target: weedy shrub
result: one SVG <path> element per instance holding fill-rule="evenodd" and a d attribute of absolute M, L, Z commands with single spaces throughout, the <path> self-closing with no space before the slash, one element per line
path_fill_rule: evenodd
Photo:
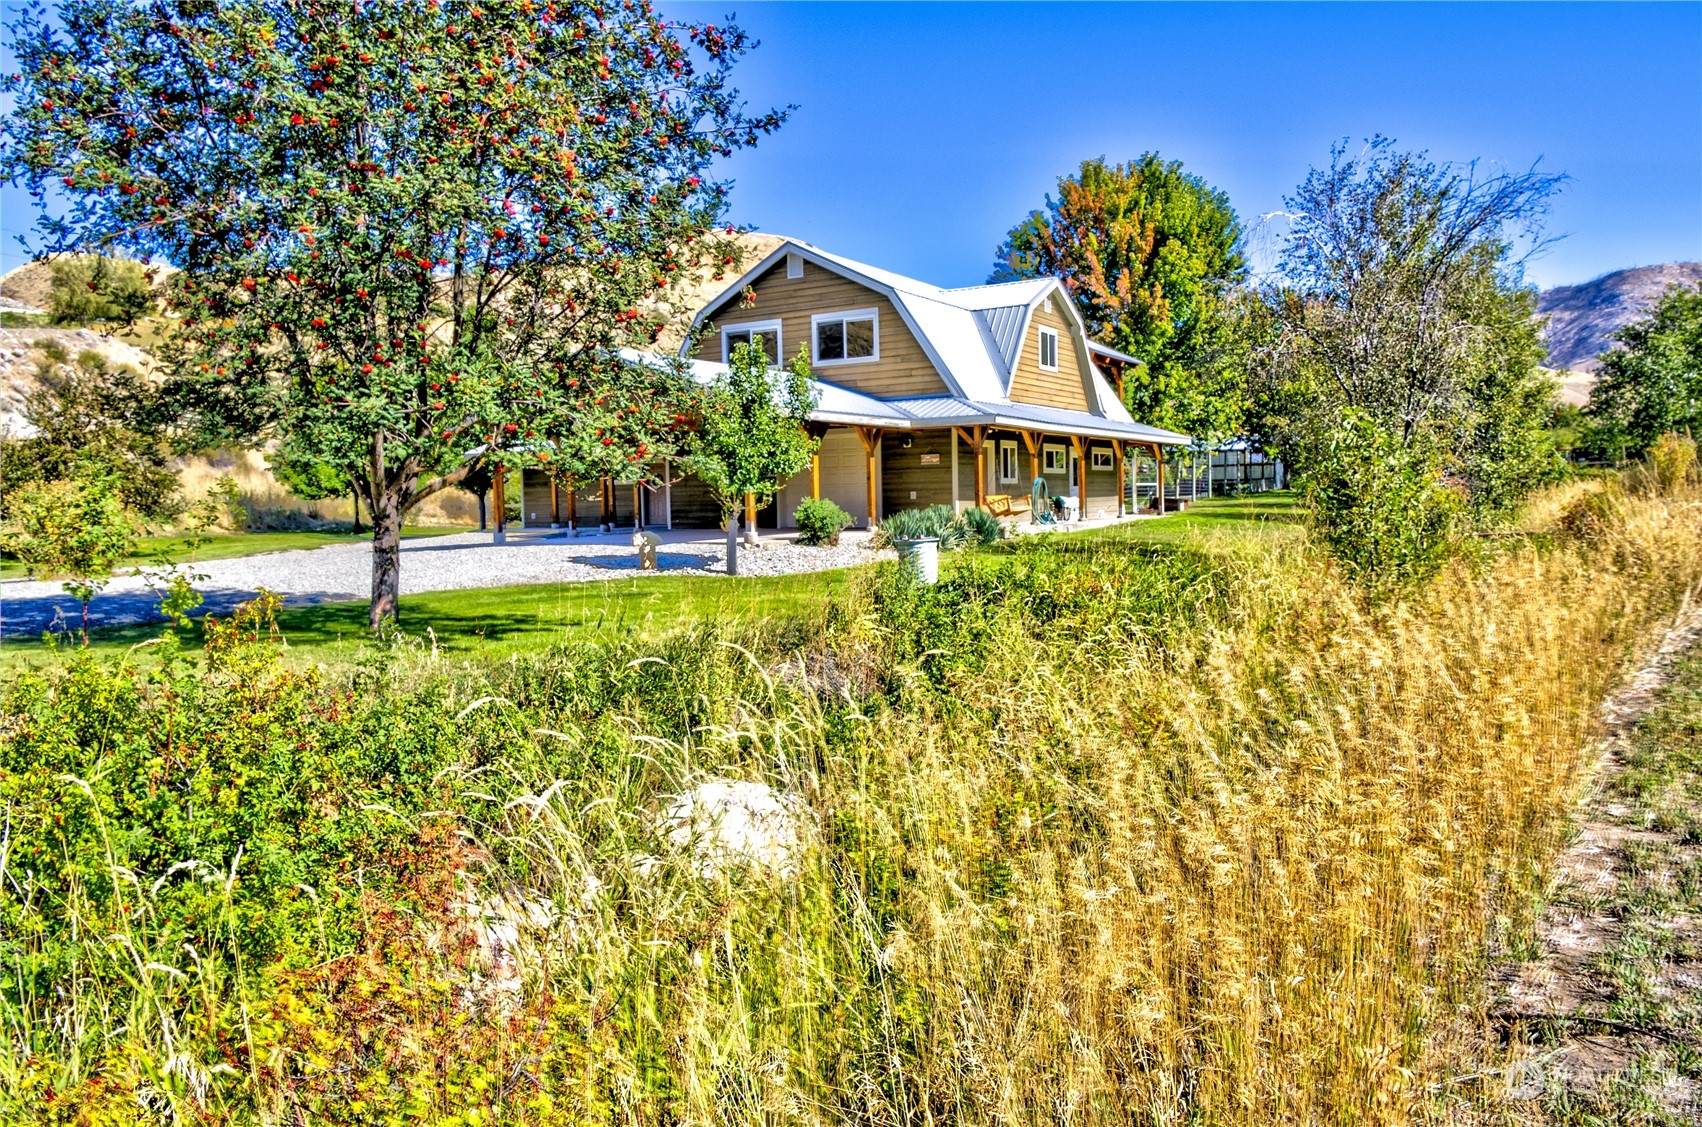
<path fill-rule="evenodd" d="M 0 701 L 12 843 L 0 874 L 0 1120 L 101 1121 L 609 1123 L 1399 1122 L 1445 1114 L 1452 1059 L 1470 1039 L 1483 951 L 1564 836 L 1571 800 L 1588 776 L 1595 706 L 1635 649 L 1702 579 L 1702 507 L 1688 494 L 1626 497 L 1596 532 L 1450 566 L 1403 601 L 1371 604 L 1303 549 L 1145 550 L 1037 537 L 962 558 L 930 589 L 876 567 L 829 619 L 744 636 L 702 628 L 648 647 L 623 640 L 551 650 L 480 669 L 387 652 L 341 681 L 281 670 L 262 613 L 219 632 L 211 652 L 164 659 L 153 673 L 84 656 L 10 680 Z M 796 802 L 805 849 L 793 874 L 734 866 L 707 873 L 659 821 L 668 797 L 710 776 L 764 782 Z"/>
<path fill-rule="evenodd" d="M 839 533 L 854 524 L 854 518 L 829 498 L 804 498 L 795 509 L 794 520 L 798 530 L 798 543 L 811 546 L 838 544 Z"/>

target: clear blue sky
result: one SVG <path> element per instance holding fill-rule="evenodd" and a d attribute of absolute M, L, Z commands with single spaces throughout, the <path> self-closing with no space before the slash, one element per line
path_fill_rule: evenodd
<path fill-rule="evenodd" d="M 1176 160 L 1226 191 L 1247 225 L 1274 210 L 1338 139 L 1384 134 L 1446 160 L 1480 159 L 1523 171 L 1534 161 L 1572 176 L 1550 222 L 1565 239 L 1531 266 L 1530 278 L 1543 286 L 1581 281 L 1626 266 L 1702 258 L 1702 4 L 757 4 L 737 6 L 738 20 L 763 41 L 742 65 L 740 84 L 753 105 L 797 103 L 795 117 L 776 136 L 730 160 L 734 219 L 943 285 L 984 282 L 1001 237 L 1085 157 L 1125 160 L 1149 149 Z M 657 1 L 665 12 L 715 20 L 730 6 Z"/>
<path fill-rule="evenodd" d="M 1534 162 L 1572 176 L 1551 217 L 1552 230 L 1567 237 L 1532 266 L 1531 279 L 1544 286 L 1579 281 L 1625 266 L 1702 258 L 1702 4 L 827 4 L 755 3 L 732 8 L 763 44 L 739 66 L 738 83 L 753 107 L 796 102 L 795 116 L 778 134 L 723 165 L 734 181 L 733 219 L 944 285 L 983 282 L 1003 233 L 1042 201 L 1058 177 L 1093 155 L 1120 161 L 1153 149 L 1224 189 L 1250 228 L 1272 211 L 1339 138 L 1359 141 L 1377 131 L 1446 160 L 1474 159 L 1522 170 Z M 6 190 L 0 268 L 22 261 L 13 235 L 31 220 L 20 192 Z M 665 14 L 720 22 L 732 5 L 658 2 Z"/>

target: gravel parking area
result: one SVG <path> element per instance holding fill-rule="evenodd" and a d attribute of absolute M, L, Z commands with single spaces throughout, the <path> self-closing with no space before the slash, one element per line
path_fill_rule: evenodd
<path fill-rule="evenodd" d="M 662 540 L 656 573 L 639 572 L 630 532 L 575 537 L 563 532 L 511 532 L 505 545 L 493 545 L 491 533 L 472 532 L 403 541 L 400 583 L 404 594 L 525 584 L 589 581 L 654 574 L 725 575 L 725 536 L 694 530 L 656 533 Z M 284 596 L 293 605 L 364 599 L 370 595 L 371 548 L 361 543 L 198 563 L 195 570 L 207 577 L 195 585 L 206 596 L 205 611 L 225 613 L 263 586 Z M 766 537 L 756 548 L 740 547 L 740 575 L 780 575 L 854 566 L 892 555 L 870 550 L 867 533 L 846 532 L 837 547 L 801 547 L 785 536 Z M 80 605 L 62 591 L 61 583 L 11 579 L 0 584 L 0 635 L 36 634 L 62 619 L 67 626 L 80 622 Z M 158 621 L 157 600 L 138 576 L 119 576 L 90 605 L 90 625 L 114 625 Z"/>

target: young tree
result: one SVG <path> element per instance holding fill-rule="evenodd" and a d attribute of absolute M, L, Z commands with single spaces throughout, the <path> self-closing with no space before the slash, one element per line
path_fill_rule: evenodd
<path fill-rule="evenodd" d="M 267 463 L 272 475 L 296 497 L 307 501 L 350 498 L 353 504 L 353 533 L 358 534 L 362 531 L 359 492 L 348 476 L 334 466 L 307 458 L 297 457 L 286 442 L 267 456 Z"/>
<path fill-rule="evenodd" d="M 782 367 L 773 368 L 761 346 L 747 343 L 734 347 L 726 374 L 703 391 L 698 408 L 698 422 L 685 463 L 710 489 L 721 511 L 727 535 L 727 573 L 737 575 L 737 533 L 740 513 L 748 493 L 761 505 L 777 491 L 782 483 L 808 466 L 818 444 L 804 429 L 818 396 L 811 377 L 807 346 Z"/>
<path fill-rule="evenodd" d="M 1702 287 L 1677 286 L 1668 290 L 1645 318 L 1626 324 L 1615 336 L 1624 347 L 1603 353 L 1597 382 L 1592 391 L 1587 414 L 1603 431 L 1596 441 L 1635 455 L 1646 451 L 1664 432 L 1702 433 Z"/>
<path fill-rule="evenodd" d="M 1523 284 L 1514 238 L 1538 245 L 1540 219 L 1562 178 L 1530 172 L 1480 176 L 1474 167 L 1439 166 L 1418 153 L 1401 153 L 1379 137 L 1357 158 L 1336 147 L 1329 168 L 1313 171 L 1287 204 L 1292 227 L 1280 264 L 1283 283 L 1264 292 L 1257 369 L 1262 430 L 1301 480 L 1340 461 L 1344 433 L 1375 426 L 1405 453 L 1393 459 L 1380 443 L 1366 447 L 1392 475 L 1455 476 L 1464 486 L 1478 518 L 1504 515 L 1526 491 L 1555 472 L 1559 462 L 1546 433 L 1554 386 L 1539 371 L 1541 352 L 1532 291 Z M 1450 496 L 1415 480 L 1401 491 L 1414 504 L 1451 505 Z M 1394 508 L 1373 506 L 1359 526 L 1361 533 Z M 1310 493 L 1318 505 L 1332 505 L 1344 492 L 1318 489 Z M 1429 517 L 1408 513 L 1401 518 L 1411 527 L 1434 527 Z"/>
<path fill-rule="evenodd" d="M 999 250 L 991 282 L 1043 276 L 1061 276 L 1093 336 L 1146 362 L 1124 386 L 1129 408 L 1143 421 L 1208 434 L 1229 434 L 1239 423 L 1243 384 L 1232 361 L 1234 337 L 1226 324 L 1226 302 L 1246 275 L 1240 223 L 1226 195 L 1174 162 L 1149 152 L 1126 164 L 1108 165 L 1103 159 L 1085 160 L 1076 174 L 1059 179 L 1056 196 L 1010 231 Z"/>
<path fill-rule="evenodd" d="M 610 423 L 614 405 L 582 404 L 574 390 L 615 347 L 652 343 L 664 328 L 655 298 L 704 261 L 737 257 L 732 242 L 715 233 L 728 188 L 708 178 L 710 163 L 780 125 L 784 112 L 748 116 L 727 80 L 749 41 L 738 27 L 667 23 L 643 0 L 626 3 L 381 4 L 347 0 L 227 0 L 218 4 L 138 5 L 125 0 L 66 0 L 51 21 L 32 6 L 10 28 L 19 70 L 5 85 L 16 104 L 4 142 L 3 173 L 34 185 L 50 250 L 120 247 L 182 268 L 169 292 L 182 329 L 160 352 L 174 372 L 177 420 L 197 444 L 285 435 L 298 452 L 348 475 L 367 504 L 374 526 L 371 623 L 396 613 L 400 530 L 406 512 L 468 468 L 463 453 L 482 444 L 494 454 L 564 436 L 540 430 L 541 415 L 571 432 L 631 433 Z M 70 202 L 62 217 L 47 213 L 47 185 Z"/>
<path fill-rule="evenodd" d="M 110 578 L 114 565 L 132 550 L 136 535 L 135 523 L 125 510 L 113 476 L 100 465 L 80 465 L 70 479 L 43 483 L 20 490 L 13 506 L 14 516 L 5 531 L 6 550 L 21 561 L 31 576 L 40 578 L 65 577 L 64 589 L 82 604 L 82 640 L 87 644 L 89 604 Z"/>

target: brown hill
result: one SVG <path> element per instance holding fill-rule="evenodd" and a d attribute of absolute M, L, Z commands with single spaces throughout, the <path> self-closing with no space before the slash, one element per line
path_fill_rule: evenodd
<path fill-rule="evenodd" d="M 1702 262 L 1637 267 L 1616 271 L 1577 285 L 1562 286 L 1543 291 L 1538 298 L 1538 312 L 1549 317 L 1543 338 L 1548 351 L 1547 366 L 1553 369 L 1592 374 L 1600 364 L 1596 357 L 1613 346 L 1612 335 L 1626 324 L 1641 317 L 1671 285 L 1702 285 Z"/>

